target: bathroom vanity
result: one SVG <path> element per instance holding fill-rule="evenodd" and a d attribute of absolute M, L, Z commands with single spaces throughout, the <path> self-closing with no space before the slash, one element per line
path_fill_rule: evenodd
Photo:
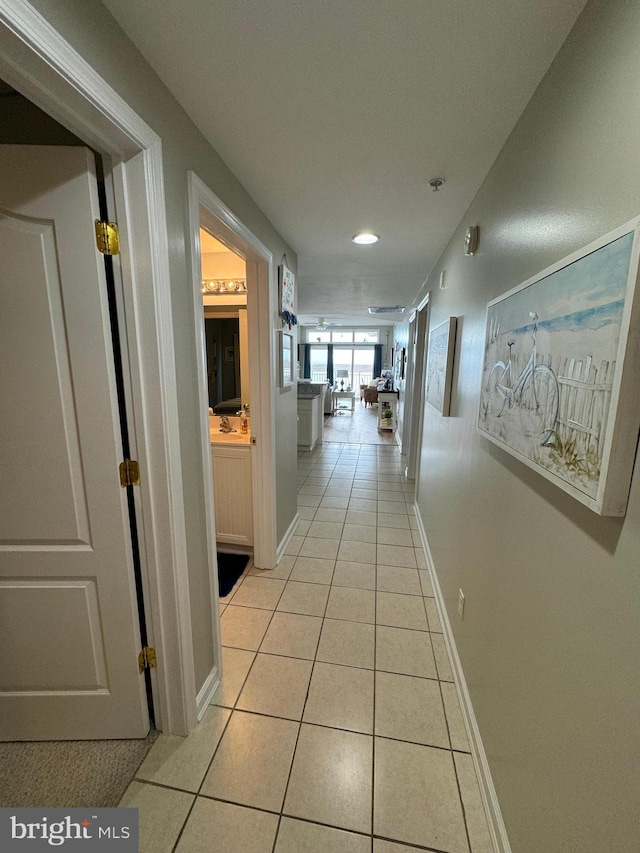
<path fill-rule="evenodd" d="M 211 466 L 214 491 L 214 499 L 217 542 L 222 543 L 249 546 L 253 546 L 253 525 L 251 471 L 251 432 L 244 434 L 239 431 L 227 433 L 220 432 L 217 423 L 220 418 L 210 418 Z M 240 418 L 228 418 L 233 422 L 241 422 Z"/>

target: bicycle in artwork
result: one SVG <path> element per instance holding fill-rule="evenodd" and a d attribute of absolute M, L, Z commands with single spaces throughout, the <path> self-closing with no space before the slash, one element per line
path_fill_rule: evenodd
<path fill-rule="evenodd" d="M 533 319 L 532 344 L 528 360 L 517 378 L 513 379 L 514 361 L 512 350 L 515 340 L 506 341 L 509 348 L 509 357 L 507 362 L 500 360 L 495 363 L 491 369 L 485 389 L 486 413 L 489 419 L 499 419 L 512 409 L 517 409 L 523 434 L 543 447 L 550 444 L 555 434 L 559 410 L 559 385 L 553 370 L 547 365 L 538 363 L 537 358 L 536 340 L 538 321 L 538 314 L 530 311 L 529 316 Z"/>

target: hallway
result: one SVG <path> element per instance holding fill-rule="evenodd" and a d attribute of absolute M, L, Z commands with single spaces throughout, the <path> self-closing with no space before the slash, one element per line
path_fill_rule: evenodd
<path fill-rule="evenodd" d="M 323 447 L 300 456 L 298 466 L 300 524 L 279 567 L 270 572 L 250 569 L 222 605 L 224 689 L 189 739 L 160 736 L 120 805 L 140 807 L 142 851 L 192 853 L 215 849 L 223 853 L 407 853 L 419 849 L 457 853 L 487 853 L 492 850 L 460 710 L 411 506 L 412 487 L 403 481 L 398 447 L 327 443 Z"/>

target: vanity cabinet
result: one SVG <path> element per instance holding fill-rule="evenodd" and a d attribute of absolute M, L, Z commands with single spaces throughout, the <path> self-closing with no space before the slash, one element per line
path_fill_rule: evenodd
<path fill-rule="evenodd" d="M 253 546 L 253 530 L 251 472 L 251 448 L 249 444 L 235 445 L 226 445 L 222 443 L 211 444 L 211 459 L 214 496 L 216 531 L 217 542 L 249 546 Z"/>

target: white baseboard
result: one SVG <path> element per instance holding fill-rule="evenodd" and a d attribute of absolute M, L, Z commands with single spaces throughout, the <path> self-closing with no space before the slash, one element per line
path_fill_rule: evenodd
<path fill-rule="evenodd" d="M 218 666 L 215 665 L 207 677 L 196 698 L 196 705 L 197 721 L 201 719 L 210 704 L 217 689 L 220 684 L 220 671 Z"/>
<path fill-rule="evenodd" d="M 415 512 L 421 541 L 434 594 L 437 609 L 442 624 L 444 640 L 450 662 L 470 746 L 471 754 L 475 767 L 489 830 L 496 853 L 511 853 L 511 849 L 481 737 L 450 623 L 419 508 L 415 504 Z"/>
<path fill-rule="evenodd" d="M 279 543 L 276 554 L 276 563 L 278 564 L 281 560 L 289 543 L 297 528 L 300 520 L 300 515 L 296 511 L 296 514 L 285 534 L 281 542 Z"/>

